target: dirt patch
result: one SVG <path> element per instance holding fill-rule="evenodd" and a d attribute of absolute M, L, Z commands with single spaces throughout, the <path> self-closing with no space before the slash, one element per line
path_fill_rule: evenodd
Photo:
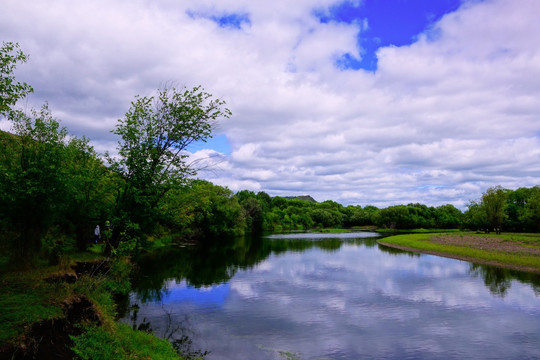
<path fill-rule="evenodd" d="M 91 301 L 84 297 L 78 297 L 64 304 L 64 314 L 63 318 L 46 320 L 32 324 L 21 344 L 10 348 L 0 349 L 0 360 L 9 359 L 42 359 L 46 360 L 51 359 L 73 359 L 75 355 L 70 348 L 73 344 L 70 338 L 72 336 L 81 335 L 82 329 L 77 325 L 82 324 L 92 324 L 99 325 L 101 321 L 97 312 Z"/>
<path fill-rule="evenodd" d="M 434 243 L 442 244 L 446 245 L 463 246 L 476 249 L 505 252 L 518 255 L 521 254 L 540 256 L 540 248 L 527 246 L 527 245 L 519 242 L 498 238 L 493 238 L 468 235 L 439 235 L 431 237 L 430 241 Z"/>
<path fill-rule="evenodd" d="M 469 235 L 435 235 L 430 238 L 430 242 L 447 245 L 467 247 L 489 251 L 495 251 L 504 252 L 510 254 L 519 255 L 540 256 L 540 248 L 536 247 L 532 247 L 520 242 L 507 240 L 499 238 L 493 238 Z M 540 270 L 536 267 L 523 266 L 492 261 L 437 251 L 428 250 L 413 248 L 405 246 L 387 243 L 383 241 L 378 241 L 379 244 L 387 247 L 410 252 L 427 254 L 456 259 L 474 263 L 494 266 L 503 268 L 540 274 Z"/>

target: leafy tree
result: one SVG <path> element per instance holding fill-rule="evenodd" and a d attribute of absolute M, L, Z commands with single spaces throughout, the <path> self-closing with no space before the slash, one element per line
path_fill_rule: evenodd
<path fill-rule="evenodd" d="M 257 198 L 262 206 L 263 206 L 263 211 L 267 211 L 270 209 L 272 201 L 272 198 L 265 192 L 258 192 L 257 194 Z"/>
<path fill-rule="evenodd" d="M 344 224 L 346 227 L 361 226 L 366 225 L 369 221 L 367 214 L 362 208 L 361 206 L 354 206 L 350 205 L 345 208 L 345 217 Z"/>
<path fill-rule="evenodd" d="M 244 234 L 245 224 L 243 208 L 230 190 L 203 180 L 194 180 L 190 185 L 172 190 L 168 193 L 161 209 L 169 215 L 170 223 L 185 238 L 190 238 L 196 240 L 210 240 L 222 237 L 232 237 Z"/>
<path fill-rule="evenodd" d="M 397 205 L 396 206 L 392 206 L 379 210 L 374 218 L 374 223 L 378 226 L 391 229 L 406 229 L 410 228 L 409 216 L 409 212 L 406 205 Z"/>
<path fill-rule="evenodd" d="M 331 209 L 322 207 L 317 207 L 310 212 L 310 215 L 314 223 L 319 226 L 327 228 L 330 227 L 338 227 L 342 226 L 343 216 L 341 213 L 336 210 Z"/>
<path fill-rule="evenodd" d="M 362 209 L 366 212 L 370 222 L 366 223 L 370 225 L 374 224 L 374 219 L 379 210 L 377 207 L 371 205 L 367 205 Z"/>
<path fill-rule="evenodd" d="M 536 186 L 529 189 L 529 196 L 527 197 L 523 212 L 519 219 L 523 225 L 523 227 L 529 231 L 533 231 L 537 232 L 540 231 L 540 186 Z"/>
<path fill-rule="evenodd" d="M 246 190 L 242 190 L 235 195 L 244 210 L 244 215 L 246 222 L 246 231 L 251 232 L 257 233 L 262 231 L 263 227 L 263 210 L 264 206 L 261 202 L 258 197 L 254 192 Z"/>
<path fill-rule="evenodd" d="M 435 214 L 437 227 L 447 229 L 459 228 L 461 226 L 463 219 L 463 213 L 458 209 L 454 205 L 449 204 L 439 206 L 435 210 Z"/>
<path fill-rule="evenodd" d="M 504 210 L 506 202 L 507 192 L 499 186 L 495 187 L 488 188 L 486 192 L 482 195 L 482 205 L 485 209 L 486 219 L 488 227 L 487 231 L 494 230 L 498 235 L 501 231 L 501 229 L 505 216 Z"/>
<path fill-rule="evenodd" d="M 286 208 L 288 204 L 288 202 L 286 198 L 278 196 L 274 196 L 276 197 L 271 198 L 271 205 L 273 208 L 277 208 L 282 210 Z"/>
<path fill-rule="evenodd" d="M 222 108 L 225 102 L 213 99 L 211 95 L 205 92 L 199 86 L 189 90 L 163 89 L 154 97 L 137 97 L 123 119 L 121 119 L 113 132 L 121 137 L 118 147 L 119 158 L 108 156 L 112 169 L 121 175 L 125 180 L 124 186 L 120 189 L 115 206 L 113 245 L 117 245 L 123 232 L 132 228 L 134 237 L 139 237 L 146 232 L 150 232 L 156 223 L 158 215 L 156 209 L 160 200 L 172 188 L 185 181 L 187 177 L 196 174 L 196 169 L 187 160 L 186 148 L 191 144 L 198 141 L 205 141 L 209 138 L 216 121 L 221 118 L 230 116 L 230 110 Z"/>
<path fill-rule="evenodd" d="M 521 187 L 513 191 L 508 191 L 507 195 L 507 199 L 506 203 L 505 210 L 506 217 L 503 226 L 504 224 L 505 229 L 512 231 L 525 231 L 527 227 L 527 221 L 524 221 L 525 219 L 526 208 L 531 195 L 533 189 L 525 188 Z"/>
<path fill-rule="evenodd" d="M 41 239 L 47 230 L 50 224 L 58 215 L 57 208 L 64 198 L 65 190 L 62 170 L 64 155 L 64 143 L 67 133 L 66 128 L 61 128 L 58 121 L 53 118 L 46 103 L 39 112 L 33 109 L 30 116 L 20 113 L 13 119 L 13 124 L 17 137 L 2 143 L 0 162 L 0 212 L 2 216 L 14 231 L 11 237 L 13 247 L 12 260 L 16 262 L 27 263 L 31 262 L 41 247 Z"/>
<path fill-rule="evenodd" d="M 75 235 L 78 250 L 84 250 L 92 233 L 93 227 L 98 223 L 104 223 L 114 204 L 114 190 L 122 181 L 106 168 L 87 139 L 71 138 L 65 149 L 65 156 L 62 168 L 62 175 L 65 186 L 65 195 L 63 201 L 63 208 L 58 210 L 63 212 L 63 225 L 71 227 Z"/>
<path fill-rule="evenodd" d="M 470 201 L 467 205 L 467 209 L 464 214 L 465 224 L 466 227 L 472 230 L 479 230 L 486 229 L 488 225 L 487 222 L 487 218 L 485 210 L 481 202 L 474 201 Z"/>
<path fill-rule="evenodd" d="M 15 105 L 18 100 L 25 97 L 29 93 L 33 91 L 32 87 L 25 83 L 17 82 L 15 79 L 14 72 L 18 62 L 25 63 L 28 59 L 28 55 L 25 55 L 20 49 L 19 44 L 11 42 L 3 42 L 0 48 L 0 115 L 14 116 L 11 106 Z"/>

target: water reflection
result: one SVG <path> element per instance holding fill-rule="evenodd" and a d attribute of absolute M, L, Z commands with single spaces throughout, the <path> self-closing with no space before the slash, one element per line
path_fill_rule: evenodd
<path fill-rule="evenodd" d="M 141 257 L 137 260 L 138 270 L 134 276 L 134 290 L 139 296 L 142 301 L 155 300 L 161 301 L 162 294 L 166 293 L 171 279 L 184 280 L 191 286 L 198 288 L 226 282 L 232 278 L 239 269 L 246 270 L 252 268 L 266 259 L 272 254 L 279 254 L 289 252 L 301 253 L 310 249 L 316 248 L 328 252 L 338 251 L 344 243 L 367 247 L 377 247 L 377 234 L 371 233 L 360 233 L 354 238 L 350 233 L 330 235 L 326 234 L 311 234 L 311 236 L 283 235 L 279 238 L 275 237 L 264 238 L 258 237 L 246 237 L 234 240 L 224 240 L 220 243 L 188 248 L 173 248 L 163 249 Z M 361 239 L 357 236 L 366 236 Z"/>
<path fill-rule="evenodd" d="M 213 351 L 207 359 L 231 359 L 241 358 L 274 359 L 289 355 L 299 359 L 418 358 L 540 358 L 540 302 L 538 298 L 539 276 L 472 264 L 456 260 L 397 251 L 377 245 L 376 238 L 354 238 L 338 239 L 334 236 L 313 238 L 256 238 L 227 243 L 222 246 L 210 246 L 162 252 L 141 259 L 132 302 L 140 304 L 138 318 L 152 323 L 152 328 L 162 334 L 168 323 L 184 322 L 189 313 L 195 346 Z"/>
<path fill-rule="evenodd" d="M 513 278 L 523 283 L 528 284 L 532 287 L 536 295 L 540 295 L 540 275 L 536 274 L 513 270 L 505 269 L 497 267 L 477 264 L 470 264 L 470 273 L 475 276 L 480 277 L 484 279 L 484 283 L 491 293 L 497 296 L 504 297 L 507 293 L 511 286 Z"/>

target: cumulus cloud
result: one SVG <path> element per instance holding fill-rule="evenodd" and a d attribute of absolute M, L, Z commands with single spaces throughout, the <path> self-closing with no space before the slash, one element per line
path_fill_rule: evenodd
<path fill-rule="evenodd" d="M 218 132 L 227 137 L 232 153 L 213 170 L 199 175 L 235 191 L 244 188 L 276 195 L 310 194 L 318 200 L 332 199 L 346 204 L 383 205 L 417 201 L 433 205 L 452 203 L 461 207 L 470 199 L 476 199 L 487 187 L 499 184 L 511 188 L 540 184 L 540 102 L 540 84 L 540 37 L 530 35 L 540 33 L 537 16 L 540 6 L 535 0 L 504 0 L 468 1 L 427 28 L 411 45 L 382 47 L 377 51 L 378 67 L 375 72 L 342 68 L 337 62 L 344 55 L 361 58 L 363 51 L 359 46 L 370 21 L 368 17 L 352 23 L 321 22 L 315 13 L 340 3 L 334 0 L 253 2 L 244 0 L 214 1 L 120 1 L 116 2 L 26 1 L 5 0 L 0 13 L 0 35 L 6 41 L 18 41 L 31 60 L 18 68 L 17 77 L 36 88 L 27 105 L 37 107 L 47 99 L 54 114 L 75 134 L 89 136 L 99 151 L 110 150 L 116 138 L 109 132 L 128 109 L 135 94 L 148 95 L 169 80 L 189 87 L 202 84 L 207 91 L 225 100 L 234 115 L 221 123 Z"/>

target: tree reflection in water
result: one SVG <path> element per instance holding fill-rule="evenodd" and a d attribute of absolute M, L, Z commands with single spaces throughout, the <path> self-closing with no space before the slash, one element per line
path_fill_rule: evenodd
<path fill-rule="evenodd" d="M 531 285 L 536 295 L 540 295 L 540 275 L 536 274 L 513 270 L 505 269 L 493 266 L 484 265 L 471 263 L 469 273 L 475 276 L 483 278 L 484 283 L 493 295 L 503 298 L 507 295 L 508 291 L 511 287 L 512 280 L 517 280 L 525 284 Z"/>
<path fill-rule="evenodd" d="M 319 248 L 326 252 L 336 252 L 345 244 L 353 244 L 359 246 L 371 248 L 377 246 L 380 251 L 393 255 L 400 256 L 420 257 L 421 254 L 399 250 L 377 244 L 377 238 L 352 238 L 342 239 L 338 237 L 312 238 L 307 237 L 293 238 L 267 238 L 256 236 L 237 239 L 223 239 L 218 242 L 210 242 L 186 248 L 166 248 L 137 258 L 138 270 L 134 276 L 133 289 L 140 301 L 161 301 L 163 295 L 167 293 L 167 283 L 173 279 L 177 282 L 185 281 L 187 285 L 197 288 L 207 287 L 228 282 L 236 273 L 239 269 L 244 270 L 250 269 L 265 260 L 272 254 L 279 254 L 287 252 L 304 252 L 314 248 Z M 540 275 L 477 264 L 470 264 L 470 273 L 474 276 L 483 278 L 486 286 L 492 294 L 502 297 L 506 296 L 513 280 L 517 280 L 523 283 L 531 285 L 536 294 L 540 294 Z"/>

